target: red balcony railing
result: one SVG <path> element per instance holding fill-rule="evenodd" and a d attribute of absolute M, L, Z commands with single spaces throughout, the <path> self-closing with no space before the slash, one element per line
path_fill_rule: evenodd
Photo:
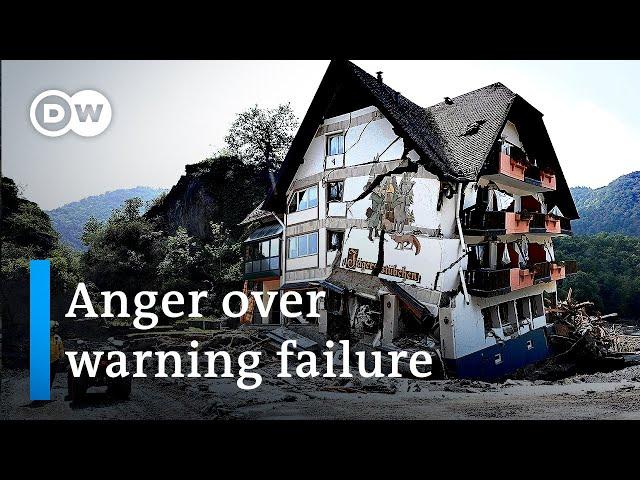
<path fill-rule="evenodd" d="M 525 214 L 501 211 L 493 211 L 483 212 L 473 208 L 463 212 L 462 223 L 463 231 L 468 234 L 473 235 L 478 235 L 495 234 L 493 235 L 528 233 L 529 229 L 530 216 Z"/>
<path fill-rule="evenodd" d="M 540 172 L 540 177 L 542 186 L 547 188 L 551 190 L 556 190 L 556 175 L 551 170 L 547 169 L 542 169 Z"/>
<path fill-rule="evenodd" d="M 534 285 L 534 273 L 528 269 L 512 268 L 510 271 L 510 286 L 512 291 L 528 287 Z"/>
<path fill-rule="evenodd" d="M 496 173 L 537 187 L 541 187 L 541 191 L 550 190 L 556 190 L 556 175 L 551 169 L 538 166 L 529 161 L 524 151 L 515 145 L 509 145 L 501 149 L 498 153 Z"/>
<path fill-rule="evenodd" d="M 526 161 L 517 159 L 505 153 L 501 152 L 499 154 L 498 173 L 505 175 L 520 181 L 524 182 L 527 165 Z"/>
<path fill-rule="evenodd" d="M 539 283 L 561 280 L 572 274 L 577 272 L 576 261 L 565 261 L 563 262 L 541 262 L 534 264 L 529 268 L 520 268 L 494 269 L 482 268 L 465 270 L 465 279 L 468 291 L 473 295 L 485 297 L 499 295 L 529 287 Z"/>
<path fill-rule="evenodd" d="M 535 212 L 529 212 L 525 211 L 517 213 L 502 211 L 483 211 L 476 208 L 471 208 L 464 211 L 462 217 L 462 227 L 465 234 L 470 235 L 491 235 L 518 234 L 534 233 L 539 234 L 572 234 L 570 220 L 563 217 Z"/>
<path fill-rule="evenodd" d="M 558 281 L 563 279 L 570 275 L 577 273 L 577 265 L 575 261 L 564 261 L 560 262 L 552 262 L 550 265 L 551 280 Z"/>

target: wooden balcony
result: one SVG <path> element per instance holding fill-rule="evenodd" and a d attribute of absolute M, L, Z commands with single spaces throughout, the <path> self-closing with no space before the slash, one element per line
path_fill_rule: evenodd
<path fill-rule="evenodd" d="M 541 262 L 533 265 L 532 270 L 534 274 L 534 284 L 547 282 L 552 280 L 551 279 L 550 262 Z"/>
<path fill-rule="evenodd" d="M 557 235 L 572 235 L 571 225 L 569 219 L 551 214 L 534 213 L 530 227 L 529 233 L 548 234 L 552 236 Z"/>
<path fill-rule="evenodd" d="M 472 235 L 496 235 L 529 233 L 529 224 L 530 220 L 529 216 L 511 212 L 499 211 L 482 212 L 471 208 L 463 213 L 462 224 L 464 234 Z"/>
<path fill-rule="evenodd" d="M 534 264 L 529 268 L 485 269 L 487 268 L 474 269 L 465 271 L 465 279 L 469 293 L 476 296 L 485 297 L 496 296 L 523 289 L 541 283 L 560 280 L 576 272 L 576 265 L 574 261 L 564 262 L 542 262 Z"/>
<path fill-rule="evenodd" d="M 550 264 L 550 268 L 551 278 L 554 281 L 558 281 L 563 279 L 570 275 L 577 273 L 577 265 L 575 261 L 566 261 L 562 262 L 555 262 Z"/>
<path fill-rule="evenodd" d="M 462 221 L 462 227 L 465 235 L 478 236 L 492 236 L 514 234 L 525 234 L 530 233 L 534 234 L 565 235 L 572 235 L 569 219 L 536 212 L 522 212 L 518 213 L 501 211 L 482 212 L 472 208 L 463 212 Z"/>
<path fill-rule="evenodd" d="M 541 185 L 546 188 L 552 191 L 556 191 L 556 177 L 554 173 L 548 170 L 542 169 L 540 172 Z"/>
<path fill-rule="evenodd" d="M 510 269 L 502 269 L 500 270 L 488 269 L 465 270 L 465 280 L 467 284 L 467 288 L 470 294 L 483 297 L 487 297 L 504 294 L 511 291 L 511 278 Z"/>
<path fill-rule="evenodd" d="M 556 175 L 550 169 L 539 167 L 529 162 L 524 152 L 516 147 L 511 147 L 508 154 L 503 150 L 498 151 L 496 159 L 485 177 L 497 183 L 512 188 L 516 192 L 520 193 L 533 192 L 548 192 L 556 190 Z"/>
<path fill-rule="evenodd" d="M 546 216 L 544 213 L 531 213 L 529 214 L 531 218 L 529 226 L 529 233 L 537 233 L 542 234 L 547 233 Z"/>
<path fill-rule="evenodd" d="M 562 217 L 558 217 L 560 220 L 560 230 L 561 234 L 566 235 L 573 235 L 571 226 L 570 219 Z"/>
<path fill-rule="evenodd" d="M 526 161 L 514 158 L 504 153 L 500 152 L 499 157 L 498 173 L 523 182 L 525 178 L 525 172 L 527 169 L 527 165 Z"/>

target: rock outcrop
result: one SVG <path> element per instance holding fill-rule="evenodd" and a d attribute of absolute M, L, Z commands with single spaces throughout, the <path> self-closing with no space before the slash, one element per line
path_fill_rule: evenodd
<path fill-rule="evenodd" d="M 243 228 L 239 224 L 264 198 L 267 184 L 265 177 L 255 166 L 248 164 L 233 156 L 223 156 L 186 166 L 186 172 L 169 192 L 147 211 L 146 216 L 159 219 L 168 233 L 173 233 L 180 226 L 184 227 L 190 235 L 205 239 L 211 235 L 210 222 L 222 223 L 231 230 L 234 237 L 240 234 Z"/>

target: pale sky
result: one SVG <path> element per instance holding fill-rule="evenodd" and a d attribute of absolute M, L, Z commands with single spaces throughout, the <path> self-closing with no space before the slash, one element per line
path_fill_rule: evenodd
<path fill-rule="evenodd" d="M 2 174 L 12 178 L 23 187 L 25 196 L 47 210 L 104 191 L 137 186 L 169 187 L 177 182 L 186 164 L 198 162 L 224 146 L 224 137 L 236 114 L 255 104 L 266 107 L 289 102 L 301 120 L 330 61 L 2 61 Z M 569 186 L 602 187 L 618 176 L 640 169 L 640 61 L 410 61 L 368 60 L 354 62 L 373 75 L 379 70 L 384 71 L 384 82 L 424 107 L 498 81 L 503 83 L 541 111 Z M 48 138 L 36 132 L 29 120 L 29 106 L 37 94 L 48 89 L 58 89 L 70 94 L 83 89 L 97 89 L 109 99 L 113 112 L 112 122 L 105 132 L 96 137 L 86 139 L 71 132 L 59 138 Z"/>

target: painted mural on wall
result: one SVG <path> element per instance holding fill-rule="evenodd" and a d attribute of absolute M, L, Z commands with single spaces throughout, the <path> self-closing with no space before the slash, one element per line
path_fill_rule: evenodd
<path fill-rule="evenodd" d="M 378 238 L 381 230 L 390 233 L 391 238 L 396 242 L 396 249 L 406 249 L 415 250 L 415 256 L 420 252 L 420 243 L 416 236 L 410 233 L 415 218 L 412 206 L 414 201 L 413 196 L 413 188 L 416 183 L 413 179 L 415 174 L 406 172 L 400 176 L 396 175 L 385 177 L 373 190 L 370 195 L 371 206 L 366 210 L 367 226 L 369 231 L 368 240 L 373 241 Z M 365 192 L 372 184 L 375 178 L 372 174 L 364 188 Z"/>

